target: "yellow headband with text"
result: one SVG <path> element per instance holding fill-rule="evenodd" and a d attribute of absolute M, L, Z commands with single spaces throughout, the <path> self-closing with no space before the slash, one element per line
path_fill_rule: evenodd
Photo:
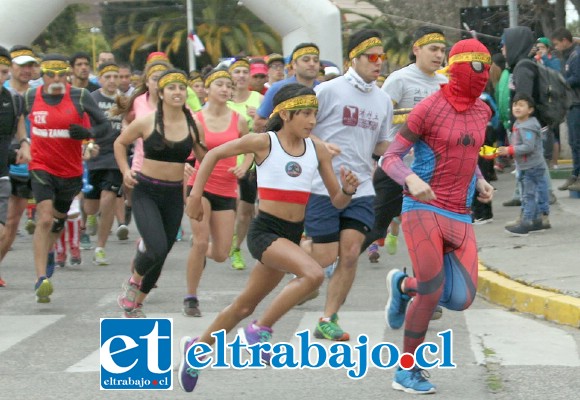
<path fill-rule="evenodd" d="M 203 83 L 203 80 L 201 76 L 197 76 L 199 77 L 195 77 L 188 80 L 188 82 L 191 86 L 192 85 L 197 82 L 199 82 Z"/>
<path fill-rule="evenodd" d="M 166 86 L 169 84 L 174 83 L 181 83 L 187 86 L 187 77 L 182 73 L 177 72 L 173 72 L 165 75 L 160 78 L 158 82 L 158 86 L 159 90 L 161 90 Z"/>
<path fill-rule="evenodd" d="M 244 59 L 239 59 L 241 60 L 237 60 L 230 65 L 228 69 L 229 73 L 233 72 L 234 69 L 239 68 L 245 68 L 250 69 L 250 65 L 248 61 Z"/>
<path fill-rule="evenodd" d="M 35 58 L 35 57 L 34 53 L 30 50 L 22 49 L 24 50 L 17 50 L 10 53 L 11 58 L 13 59 L 20 56 L 29 56 Z"/>
<path fill-rule="evenodd" d="M 301 57 L 305 55 L 319 55 L 319 51 L 316 47 L 310 46 L 302 48 L 301 48 L 295 51 L 292 56 L 292 61 L 294 61 Z"/>
<path fill-rule="evenodd" d="M 429 44 L 433 43 L 437 43 L 446 44 L 445 38 L 442 34 L 438 33 L 431 33 L 423 36 L 417 40 L 414 44 L 414 46 L 420 47 Z"/>
<path fill-rule="evenodd" d="M 43 71 L 46 70 L 65 70 L 69 68 L 69 64 L 65 61 L 57 60 L 48 60 L 46 61 L 42 61 L 40 65 L 40 66 Z"/>
<path fill-rule="evenodd" d="M 98 71 L 99 78 L 100 77 L 107 73 L 112 72 L 119 72 L 119 67 L 115 65 L 109 65 Z"/>
<path fill-rule="evenodd" d="M 212 82 L 213 82 L 218 79 L 222 78 L 226 78 L 230 80 L 232 80 L 232 79 L 231 75 L 227 72 L 222 70 L 215 72 L 208 76 L 205 81 L 205 87 L 208 89 Z"/>
<path fill-rule="evenodd" d="M 295 97 L 284 101 L 278 104 L 274 109 L 270 117 L 271 118 L 278 113 L 283 110 L 291 111 L 305 109 L 318 109 L 318 103 L 316 95 L 303 95 L 301 96 Z"/>
<path fill-rule="evenodd" d="M 490 54 L 486 53 L 474 52 L 467 53 L 460 53 L 450 57 L 449 62 L 449 66 L 455 63 L 468 62 L 480 62 L 486 64 L 491 64 L 491 58 Z"/>
<path fill-rule="evenodd" d="M 165 71 L 169 69 L 167 65 L 159 64 L 157 65 L 155 65 L 148 69 L 147 74 L 147 79 L 150 78 L 153 73 L 157 72 L 161 72 Z"/>
<path fill-rule="evenodd" d="M 378 46 L 382 48 L 383 45 L 381 40 L 379 38 L 375 37 L 371 37 L 371 38 L 365 40 L 352 49 L 349 53 L 349 59 L 353 59 L 359 56 L 365 52 L 367 50 L 373 47 L 377 47 Z"/>
<path fill-rule="evenodd" d="M 0 58 L 0 65 L 12 66 L 11 65 L 11 60 L 9 58 L 2 56 Z"/>

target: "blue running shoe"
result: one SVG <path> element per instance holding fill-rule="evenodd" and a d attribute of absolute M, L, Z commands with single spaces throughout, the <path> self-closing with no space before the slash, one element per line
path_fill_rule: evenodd
<path fill-rule="evenodd" d="M 426 379 L 429 378 L 429 374 L 424 370 L 415 367 L 409 370 L 398 369 L 395 373 L 394 379 L 392 385 L 392 389 L 403 391 L 412 394 L 430 394 L 436 392 L 436 387 Z"/>
<path fill-rule="evenodd" d="M 43 276 L 38 279 L 34 287 L 37 298 L 37 303 L 50 303 L 50 296 L 53 292 L 53 288 L 52 284 L 47 277 Z"/>
<path fill-rule="evenodd" d="M 400 329 L 404 322 L 405 318 L 406 309 L 410 299 L 408 295 L 401 293 L 399 286 L 400 281 L 407 276 L 405 273 L 397 269 L 392 269 L 387 276 L 386 283 L 389 294 L 388 301 L 385 307 L 385 315 L 387 324 L 393 329 Z"/>
<path fill-rule="evenodd" d="M 54 272 L 55 268 L 55 255 L 54 251 L 50 251 L 48 254 L 47 260 L 46 271 L 46 276 L 47 278 L 51 278 Z"/>
<path fill-rule="evenodd" d="M 186 336 L 181 339 L 180 344 L 181 354 L 181 359 L 178 372 L 178 378 L 179 384 L 182 389 L 187 392 L 191 392 L 194 390 L 198 380 L 199 374 L 199 370 L 193 368 L 188 365 L 187 360 L 187 351 L 199 338 L 192 339 L 190 336 Z"/>
<path fill-rule="evenodd" d="M 240 328 L 238 331 L 241 341 L 249 346 L 258 343 L 270 342 L 273 331 L 271 328 L 263 326 L 264 327 L 259 327 L 255 325 L 256 321 L 251 322 L 246 328 Z M 269 365 L 270 363 L 271 353 L 263 351 L 261 351 L 260 358 L 264 364 Z M 252 354 L 250 349 L 246 349 Z"/>

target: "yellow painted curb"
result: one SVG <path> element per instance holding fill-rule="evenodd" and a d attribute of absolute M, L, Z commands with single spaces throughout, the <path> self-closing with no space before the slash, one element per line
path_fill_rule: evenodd
<path fill-rule="evenodd" d="M 532 287 L 512 280 L 501 274 L 490 270 L 480 263 L 479 266 L 478 293 L 487 300 L 493 303 L 506 307 L 511 310 L 533 314 L 537 316 L 543 317 L 547 320 L 562 324 L 580 328 L 580 298 L 573 297 L 556 292 Z"/>

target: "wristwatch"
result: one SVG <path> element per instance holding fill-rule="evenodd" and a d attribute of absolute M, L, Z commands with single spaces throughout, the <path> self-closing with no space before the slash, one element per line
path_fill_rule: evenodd
<path fill-rule="evenodd" d="M 19 141 L 19 145 L 20 145 L 24 142 L 28 143 L 30 146 L 30 140 L 27 136 L 26 138 L 24 138 Z"/>

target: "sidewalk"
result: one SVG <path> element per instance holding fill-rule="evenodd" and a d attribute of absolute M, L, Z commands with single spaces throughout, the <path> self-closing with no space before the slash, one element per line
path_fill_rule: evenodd
<path fill-rule="evenodd" d="M 580 199 L 571 198 L 568 191 L 558 191 L 557 187 L 563 183 L 565 179 L 553 179 L 552 183 L 558 202 L 551 206 L 550 221 L 553 229 L 531 234 L 527 237 L 513 237 L 504 231 L 504 225 L 518 217 L 520 211 L 519 207 L 504 207 L 501 203 L 512 198 L 515 181 L 515 176 L 507 171 L 498 175 L 498 181 L 491 182 L 496 189 L 493 204 L 494 222 L 487 224 L 474 226 L 477 236 L 479 250 L 480 266 L 478 289 L 480 295 L 492 302 L 514 310 L 533 314 L 551 321 L 580 328 Z"/>

